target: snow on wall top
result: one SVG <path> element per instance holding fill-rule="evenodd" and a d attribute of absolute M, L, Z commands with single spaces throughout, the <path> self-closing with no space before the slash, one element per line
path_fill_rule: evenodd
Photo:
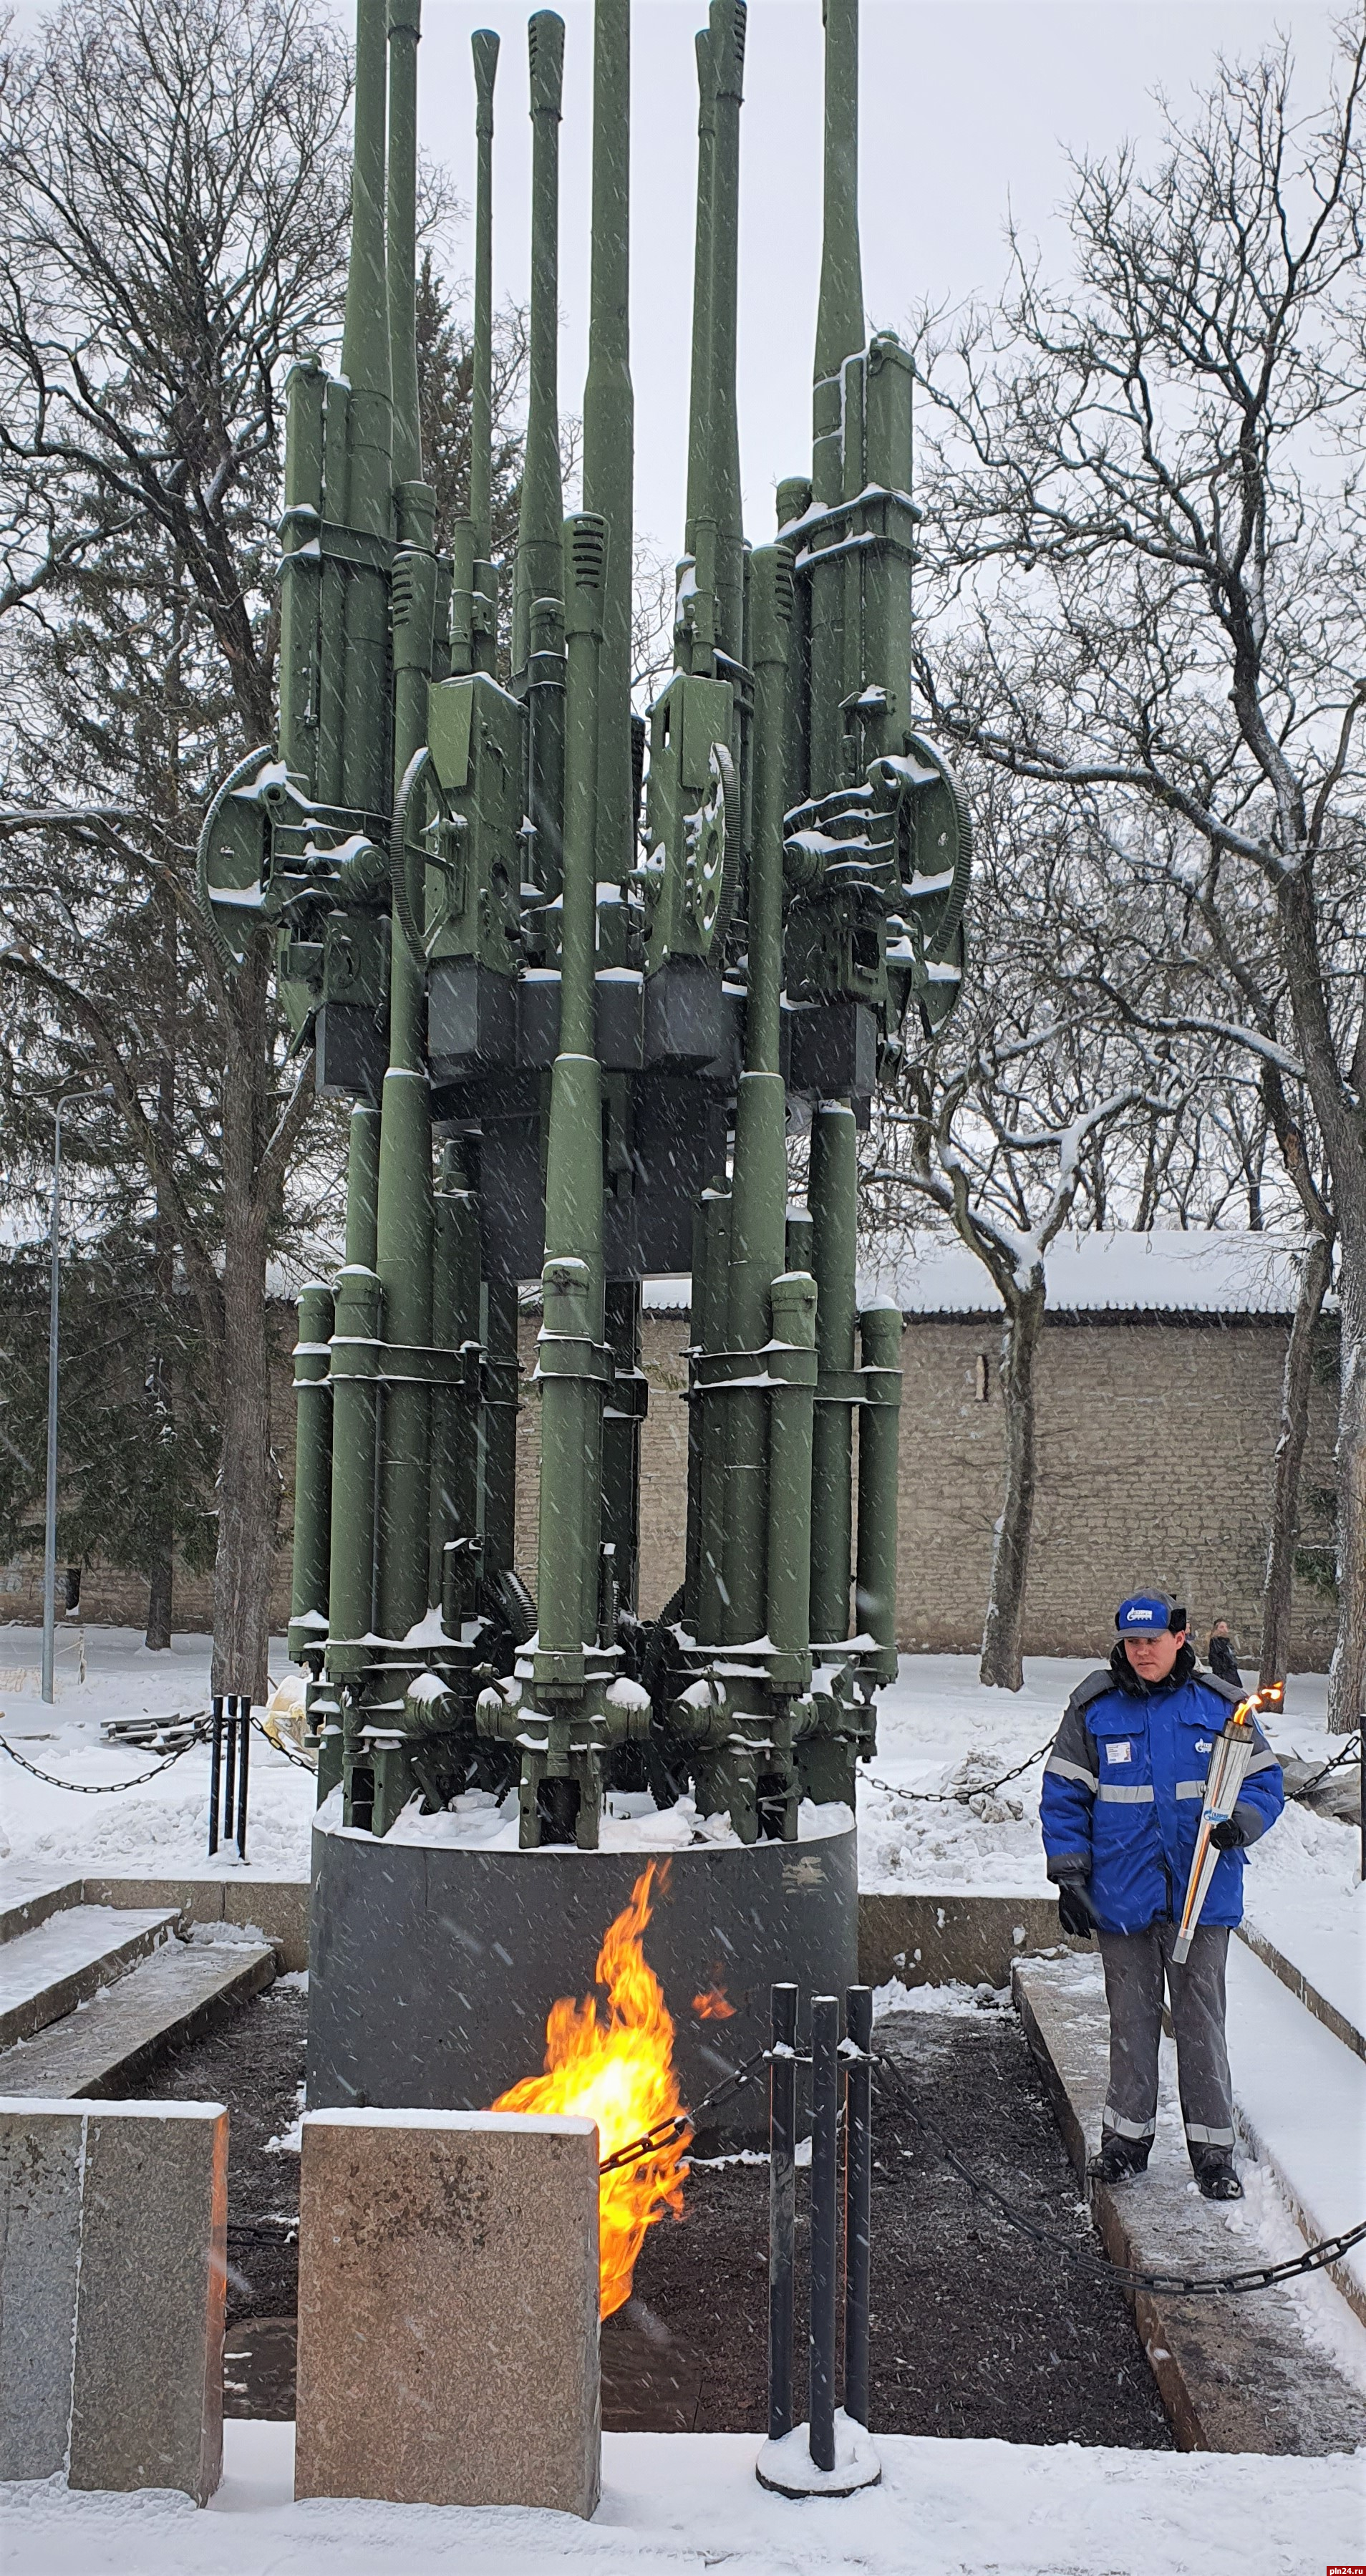
<path fill-rule="evenodd" d="M 1297 1246 L 1285 1238 L 1265 1233 L 1161 1229 L 1148 1232 L 1098 1231 L 1058 1236 L 1046 1255 L 1048 1308 L 1060 1313 L 1205 1313 L 1229 1316 L 1281 1316 L 1293 1312 L 1298 1280 Z M 859 1274 L 860 1301 L 876 1296 L 891 1298 L 907 1316 L 941 1317 L 998 1314 L 1002 1302 L 986 1268 L 962 1244 L 937 1237 L 909 1241 L 894 1257 L 869 1263 Z M 647 1312 L 686 1312 L 691 1282 L 684 1276 L 648 1281 L 643 1294 Z"/>

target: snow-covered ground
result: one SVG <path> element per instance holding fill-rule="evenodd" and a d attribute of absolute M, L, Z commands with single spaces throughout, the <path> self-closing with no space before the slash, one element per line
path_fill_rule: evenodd
<path fill-rule="evenodd" d="M 466 2510 L 291 2499 L 293 2425 L 226 2423 L 224 2483 L 206 2513 L 168 2494 L 76 2495 L 52 2485 L 5 2489 L 5 2563 L 19 2576 L 294 2576 L 455 2576 L 546 2576 L 570 2566 L 590 2576 L 698 2576 L 709 2567 L 733 2576 L 1036 2576 L 1294 2576 L 1359 2561 L 1362 2511 L 1361 2455 L 1309 2460 L 884 2438 L 882 2486 L 846 2501 L 785 2502 L 756 2485 L 754 2436 L 606 2435 L 603 2499 L 591 2524 L 535 2510 Z"/>
<path fill-rule="evenodd" d="M 134 1746 L 101 1744 L 100 1727 L 111 1718 L 207 1709 L 211 1642 L 202 1635 L 177 1636 L 169 1653 L 148 1653 L 134 1630 L 92 1627 L 85 1631 L 86 1680 L 80 1681 L 69 1635 L 61 1636 L 54 1705 L 46 1707 L 40 1696 L 40 1636 L 33 1626 L 0 1625 L 0 1734 L 33 1766 L 75 1784 L 112 1784 L 152 1770 L 159 1757 Z M 119 1795 L 83 1796 L 43 1784 L 0 1753 L 0 1831 L 12 1865 L 42 1871 L 70 1866 L 105 1875 L 209 1869 L 242 1875 L 235 1853 L 210 1865 L 206 1857 L 209 1761 L 208 1746 L 198 1745 L 148 1783 Z M 247 1875 L 269 1878 L 307 1876 L 315 1795 L 312 1774 L 293 1765 L 252 1732 Z M 271 1675 L 277 1679 L 289 1670 L 282 1640 L 272 1645 Z"/>
<path fill-rule="evenodd" d="M 956 1790 L 994 1781 L 1046 1744 L 1087 1661 L 1031 1658 L 1018 1695 L 982 1688 L 971 1656 L 903 1656 L 897 1682 L 880 1701 L 878 1753 L 859 1783 L 860 1879 L 865 1889 L 896 1892 L 926 1889 L 1017 1895 L 1049 1894 L 1036 1819 L 1043 1757 L 1003 1789 L 936 1804 L 904 1793 Z M 74 1783 L 114 1783 L 150 1769 L 155 1756 L 99 1742 L 102 1721 L 143 1712 L 184 1712 L 207 1705 L 209 1646 L 204 1637 L 180 1636 L 169 1654 L 149 1655 L 134 1630 L 87 1630 L 85 1683 L 64 1659 L 52 1709 L 39 1696 L 39 1636 L 34 1627 L 0 1625 L 0 1733 L 35 1766 Z M 79 1864 L 104 1874 L 205 1868 L 208 1754 L 201 1745 L 148 1784 L 115 1797 L 84 1797 L 40 1783 L 0 1754 L 0 1824 L 14 1863 L 37 1869 Z M 1316 1899 L 1316 1919 L 1330 1937 L 1355 1880 L 1356 1837 L 1342 1824 L 1293 1807 L 1249 1861 L 1247 1907 L 1254 1914 L 1262 1890 L 1298 1907 Z M 269 1748 L 253 1736 L 248 1870 L 259 1876 L 307 1875 L 314 1799 L 312 1777 Z M 1312 1675 L 1291 1680 L 1288 1712 L 1276 1730 L 1278 1749 L 1324 1760 L 1341 1746 L 1324 1732 L 1325 1680 Z M 272 1677 L 288 1671 L 280 1640 L 272 1647 Z M 233 1856 L 215 1864 L 229 1874 L 240 1868 Z"/>
<path fill-rule="evenodd" d="M 1001 1895 L 1049 1895 L 1037 1821 L 1043 1757 L 1070 1692 L 1099 1659 L 1027 1658 L 1023 1690 L 1014 1695 L 980 1686 L 974 1657 L 919 1655 L 901 1657 L 898 1680 L 879 1700 L 877 1754 L 859 1781 L 860 1884 L 865 1890 L 908 1892 L 918 1888 Z M 1299 1807 L 1289 1807 L 1271 1835 L 1249 1856 L 1244 1901 L 1253 1913 L 1262 1889 L 1314 1894 L 1331 1908 L 1349 1894 L 1356 1878 L 1357 1837 L 1346 1826 Z M 1342 1750 L 1342 1742 L 1325 1732 L 1326 1677 L 1292 1676 L 1286 1712 L 1272 1731 L 1277 1751 L 1319 1762 Z M 989 1784 L 1036 1752 L 1039 1759 L 1001 1790 L 979 1789 L 967 1802 L 936 1803 L 905 1793 L 968 1790 Z"/>
<path fill-rule="evenodd" d="M 0 2560 L 23 2576 L 248 2576 L 284 2567 L 299 2576 L 368 2576 L 399 2563 L 409 2576 L 543 2576 L 572 2562 L 605 2576 L 689 2576 L 711 2565 L 742 2576 L 977 2576 L 1300 2576 L 1301 2569 L 1361 2563 L 1362 2457 L 1302 2461 L 886 2439 L 882 2487 L 850 2502 L 787 2503 L 757 2488 L 750 2437 L 607 2436 L 603 2502 L 591 2526 L 557 2516 L 291 2501 L 292 2426 L 228 2424 L 225 2483 L 206 2514 L 171 2496 L 71 2496 L 55 2485 L 0 2490 Z M 968 1802 L 920 1803 L 906 1793 L 989 1784 L 1043 1746 L 1084 1663 L 1033 1659 L 1021 1694 L 983 1691 L 971 1657 L 908 1657 L 881 1707 L 879 1751 L 858 1793 L 862 1884 L 880 1889 L 1046 1894 L 1036 1820 L 1041 1761 L 999 1791 L 980 1787 Z M 186 1713 L 207 1703 L 208 1640 L 181 1636 L 170 1655 L 148 1656 L 133 1631 L 89 1630 L 84 1683 L 64 1656 L 54 1708 L 39 1699 L 37 1632 L 0 1626 L 0 1733 L 35 1766 L 79 1784 L 116 1783 L 152 1767 L 154 1756 L 99 1742 L 100 1723 L 117 1715 Z M 0 1818 L 15 1866 L 166 1875 L 205 1868 L 208 1750 L 198 1746 L 153 1781 L 117 1796 L 86 1798 L 40 1782 L 0 1755 Z M 1361 1917 L 1354 1831 L 1293 1807 L 1251 1862 L 1247 1904 L 1288 1948 L 1298 1923 L 1337 1956 Z M 254 1739 L 249 1876 L 304 1875 L 308 1866 L 313 1779 Z M 1289 2210 L 1268 2169 L 1250 2166 L 1249 2203 L 1230 2215 L 1230 2234 L 1275 2254 L 1298 2247 Z M 1340 1748 L 1323 1730 L 1324 1683 L 1294 1681 L 1278 1749 L 1321 1760 Z M 1326 2281 L 1302 2284 L 1307 2335 L 1346 2367 L 1344 2340 L 1362 2334 Z M 914 1990 L 883 2004 L 952 2006 L 947 1991 Z"/>

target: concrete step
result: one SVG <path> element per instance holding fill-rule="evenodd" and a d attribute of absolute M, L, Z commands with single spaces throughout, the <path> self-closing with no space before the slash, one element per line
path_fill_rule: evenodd
<path fill-rule="evenodd" d="M 1366 2218 L 1366 2178 L 1361 2147 L 1366 2137 L 1366 2065 L 1304 2006 L 1248 1947 L 1229 1945 L 1227 2018 L 1238 2120 L 1256 2157 L 1273 2169 L 1307 2244 L 1318 2243 Z M 1329 2273 L 1340 2292 L 1366 2325 L 1366 2247 L 1358 2247 Z"/>
<path fill-rule="evenodd" d="M 1143 2290 L 1132 2293 L 1136 2323 L 1180 2448 L 1315 2457 L 1354 2449 L 1366 2439 L 1366 2404 L 1323 2353 L 1309 2345 L 1290 2293 L 1279 2287 L 1232 2299 L 1193 2298 Z M 1219 2276 L 1256 2265 L 1258 2249 L 1229 2225 L 1229 2211 L 1201 2199 L 1192 2185 L 1168 2051 L 1164 2049 L 1157 2139 L 1147 2175 L 1116 2187 L 1092 2186 L 1092 2210 L 1107 2255 L 1120 2267 Z M 1108 2020 L 1099 1958 L 1019 1961 L 1011 1974 L 1014 1998 L 1055 2108 L 1065 2143 L 1079 2174 L 1099 2140 L 1108 2071 Z"/>
<path fill-rule="evenodd" d="M 1241 1940 L 1306 2009 L 1343 2045 L 1366 2061 L 1366 1951 L 1361 1940 L 1360 1905 L 1333 1890 L 1328 1895 L 1274 1888 L 1255 1890 L 1253 1906 L 1239 1928 Z"/>
<path fill-rule="evenodd" d="M 114 1983 L 103 1988 L 84 2010 L 73 2012 L 29 2040 L 0 2053 L 0 2094 L 71 2098 L 108 2096 L 149 2072 L 163 2054 L 200 2035 L 274 1980 L 277 1964 L 274 1946 L 245 1936 L 214 1941 L 171 1940 Z"/>
<path fill-rule="evenodd" d="M 101 1987 L 121 1977 L 171 1937 L 179 1917 L 174 1909 L 132 1909 L 81 1905 L 58 1910 L 0 1948 L 0 2048 L 29 2037 L 89 2000 Z"/>
<path fill-rule="evenodd" d="M 13 1940 L 50 1918 L 55 1913 L 82 1903 L 82 1879 L 65 1871 L 53 1873 L 35 1873 L 6 1868 L 0 1870 L 0 1946 Z"/>

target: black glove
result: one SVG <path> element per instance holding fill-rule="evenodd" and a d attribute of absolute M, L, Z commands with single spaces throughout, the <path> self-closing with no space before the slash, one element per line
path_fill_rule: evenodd
<path fill-rule="evenodd" d="M 1231 1816 L 1213 1825 L 1210 1832 L 1210 1841 L 1221 1853 L 1247 1847 L 1251 1838 L 1236 1809 Z"/>
<path fill-rule="evenodd" d="M 1062 1931 L 1067 1935 L 1078 1938 L 1089 1938 L 1094 1928 L 1094 1910 L 1084 1883 L 1080 1879 L 1060 1882 L 1058 1901 L 1059 1918 Z"/>

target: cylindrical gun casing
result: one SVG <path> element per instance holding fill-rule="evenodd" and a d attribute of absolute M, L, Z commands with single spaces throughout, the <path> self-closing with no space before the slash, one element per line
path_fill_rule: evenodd
<path fill-rule="evenodd" d="M 298 1662 L 308 1649 L 320 1650 L 326 1637 L 330 1544 L 332 1437 L 332 1395 L 329 1381 L 333 1307 L 332 1292 L 323 1284 L 310 1282 L 300 1293 L 298 1304 L 299 1334 L 295 1357 L 296 1443 L 291 1611 L 288 1643 L 291 1660 Z"/>
<path fill-rule="evenodd" d="M 387 1340 L 390 1345 L 428 1347 L 431 1337 L 432 1223 L 431 1141 L 427 1086 L 424 1076 L 392 1061 L 384 1082 L 378 1201 L 378 1269 L 383 1288 Z M 430 1389 L 401 1375 L 384 1389 L 381 1432 L 378 1610 L 380 1631 L 386 1638 L 400 1640 L 428 1609 Z M 420 1007 L 421 969 L 410 959 L 405 941 L 396 927 L 391 950 L 396 975 L 391 1000 L 391 1039 L 397 1052 L 399 975 L 416 980 Z"/>
<path fill-rule="evenodd" d="M 715 631 L 718 648 L 743 661 L 743 538 L 736 375 L 736 342 L 739 221 L 739 131 L 747 16 L 745 0 L 711 0 L 709 27 L 711 70 L 714 84 L 711 235 L 709 425 L 706 451 L 710 506 L 701 513 L 711 518 L 715 532 Z"/>
<path fill-rule="evenodd" d="M 482 1289 L 483 1388 L 479 1413 L 480 1526 L 486 1575 L 511 1569 L 515 1559 L 516 1438 L 519 1368 L 517 1282 L 490 1278 Z"/>
<path fill-rule="evenodd" d="M 726 1431 L 723 1408 L 730 1399 L 723 1394 L 698 1392 L 692 1400 L 699 1419 L 697 1598 L 691 1629 L 700 1642 L 721 1645 L 727 1638 L 724 1558 Z M 703 1269 L 702 1297 L 694 1306 L 694 1342 L 700 1351 L 715 1352 L 726 1348 L 728 1263 L 732 1204 L 729 1192 L 708 1190 L 702 1201 Z"/>
<path fill-rule="evenodd" d="M 381 1285 L 373 1271 L 347 1265 L 336 1278 L 331 1367 L 333 1399 L 333 1463 L 329 1589 L 330 1636 L 327 1663 L 329 1678 L 340 1679 L 363 1668 L 368 1656 L 355 1642 L 368 1635 L 373 1626 L 376 1471 L 378 1432 L 378 1349 L 381 1308 Z"/>
<path fill-rule="evenodd" d="M 326 379 L 321 364 L 314 360 L 291 369 L 286 391 L 285 509 L 281 524 L 280 686 L 279 738 L 282 757 L 291 773 L 302 779 L 308 793 L 317 793 L 322 558 L 319 545 L 323 505 L 323 428 Z"/>
<path fill-rule="evenodd" d="M 619 1600 L 631 1610 L 636 1609 L 638 1591 L 641 1418 L 634 1401 L 636 1390 L 644 1392 L 641 1376 L 641 1289 L 639 1281 L 608 1282 L 605 1292 L 605 1331 L 617 1378 L 633 1381 L 631 1408 L 615 1403 L 609 1387 L 602 1426 L 602 1544 L 612 1544 Z"/>
<path fill-rule="evenodd" d="M 474 533 L 476 559 L 486 559 L 491 551 L 492 340 L 492 147 L 494 127 L 493 101 L 500 40 L 492 30 L 476 30 L 471 39 L 477 98 L 476 125 L 477 167 L 471 413 L 471 454 L 469 513 Z"/>
<path fill-rule="evenodd" d="M 773 1341 L 784 1348 L 773 1353 L 770 1365 L 775 1378 L 781 1365 L 784 1382 L 771 1391 L 768 1478 L 767 1586 L 768 1631 L 776 1648 L 785 1655 L 805 1655 L 810 1633 L 810 1589 L 813 1403 L 815 1386 L 816 1283 L 808 1272 L 783 1273 L 772 1286 Z"/>
<path fill-rule="evenodd" d="M 603 515 L 608 533 L 598 750 L 599 876 L 616 877 L 633 862 L 631 708 L 632 532 L 634 405 L 629 359 L 630 0 L 596 0 L 594 32 L 594 84 L 589 358 L 583 404 L 583 495 L 585 510 Z"/>
<path fill-rule="evenodd" d="M 727 1344 L 732 1353 L 754 1353 L 753 1361 L 739 1363 L 742 1379 L 762 1376 L 761 1350 L 768 1339 L 770 1286 L 783 1263 L 787 1177 L 785 1145 L 785 1093 L 780 1075 L 776 1071 L 742 1074 L 739 1090 L 731 1199 Z M 761 1385 L 742 1385 L 713 1400 L 725 1456 L 725 1498 L 721 1522 L 725 1572 L 725 1643 L 740 1644 L 764 1634 L 767 1471 L 766 1417 L 770 1400 Z"/>
<path fill-rule="evenodd" d="M 896 1675 L 896 1590 L 899 1492 L 900 1350 L 903 1326 L 900 1311 L 892 1304 L 865 1307 L 859 1318 L 865 1399 L 859 1409 L 856 1604 L 856 1631 L 874 1638 L 880 1649 L 875 1679 L 889 1683 Z"/>
<path fill-rule="evenodd" d="M 432 1398 L 429 1600 L 442 1600 L 446 1543 L 458 1539 L 473 1540 L 477 1534 L 478 1492 L 476 1425 L 471 1395 L 463 1385 L 447 1384 L 434 1389 Z M 479 1339 L 479 1253 L 477 1205 L 470 1191 L 447 1185 L 434 1199 L 433 1343 L 453 1355 Z"/>
<path fill-rule="evenodd" d="M 811 1579 L 811 1641 L 839 1642 L 847 1638 L 852 1549 L 852 1409 L 847 1393 L 837 1391 L 853 1370 L 856 1310 L 857 1142 L 853 1111 L 843 1104 L 824 1102 L 813 1117 L 808 1196 L 814 1231 L 814 1266 L 818 1292 L 816 1339 L 819 1366 L 813 1444 Z"/>

